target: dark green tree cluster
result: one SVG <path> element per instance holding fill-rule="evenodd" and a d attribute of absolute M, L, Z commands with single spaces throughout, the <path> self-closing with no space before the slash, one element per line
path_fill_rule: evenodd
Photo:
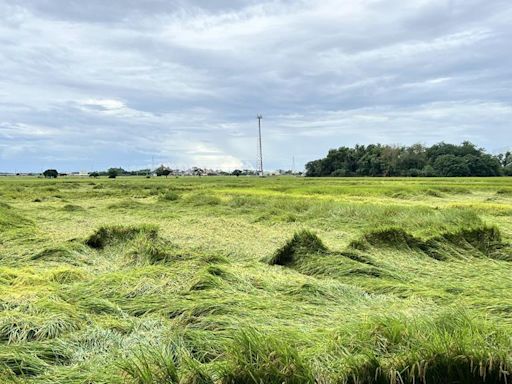
<path fill-rule="evenodd" d="M 344 147 L 330 150 L 325 158 L 306 163 L 306 175 L 311 177 L 332 176 L 443 176 L 489 176 L 512 175 L 512 154 L 508 152 L 502 155 L 495 156 L 488 154 L 482 149 L 469 142 L 465 141 L 460 145 L 449 144 L 442 142 L 429 147 L 418 144 L 410 146 L 393 146 L 377 144 L 365 146 L 357 144 L 354 148 Z"/>
<path fill-rule="evenodd" d="M 48 169 L 43 172 L 43 176 L 46 178 L 57 178 L 59 176 L 59 172 L 57 170 L 53 169 Z"/>
<path fill-rule="evenodd" d="M 143 169 L 131 171 L 124 170 L 123 168 L 117 167 L 113 167 L 105 171 L 93 172 L 89 175 L 92 177 L 107 176 L 110 178 L 115 178 L 118 176 L 135 176 L 146 175 L 150 173 L 150 169 Z"/>
<path fill-rule="evenodd" d="M 170 168 L 163 165 L 160 165 L 159 167 L 154 170 L 156 171 L 154 171 L 157 176 L 163 176 L 168 177 L 172 172 L 172 170 Z"/>

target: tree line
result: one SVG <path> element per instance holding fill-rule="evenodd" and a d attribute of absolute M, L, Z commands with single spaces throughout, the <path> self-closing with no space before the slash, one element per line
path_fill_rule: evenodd
<path fill-rule="evenodd" d="M 484 149 L 478 148 L 472 143 L 466 141 L 459 145 L 450 144 L 442 142 L 429 147 L 419 144 L 415 144 L 411 146 L 395 146 L 376 144 L 365 146 L 360 144 L 353 147 L 342 147 L 330 150 L 325 158 L 312 161 L 306 164 L 306 176 L 313 177 L 330 176 L 334 177 L 363 176 L 439 176 L 443 177 L 458 176 L 498 176 L 503 175 L 512 176 L 512 153 L 508 152 L 496 156 L 486 153 Z"/>

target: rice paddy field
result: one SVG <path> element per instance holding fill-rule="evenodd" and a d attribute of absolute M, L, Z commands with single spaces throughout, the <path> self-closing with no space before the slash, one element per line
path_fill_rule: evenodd
<path fill-rule="evenodd" d="M 506 383 L 512 381 L 512 178 L 339 178 L 335 179 L 222 177 L 138 178 L 96 179 L 61 178 L 54 180 L 9 177 L 0 179 L 0 383 L 291 383 Z"/>

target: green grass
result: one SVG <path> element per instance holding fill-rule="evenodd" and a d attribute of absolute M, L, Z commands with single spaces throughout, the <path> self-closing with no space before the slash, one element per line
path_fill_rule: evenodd
<path fill-rule="evenodd" d="M 507 383 L 512 379 L 512 181 L 508 178 L 339 178 L 335 179 L 212 177 L 86 179 L 62 178 L 55 180 L 13 177 L 0 179 L 0 383 L 291 383 Z"/>

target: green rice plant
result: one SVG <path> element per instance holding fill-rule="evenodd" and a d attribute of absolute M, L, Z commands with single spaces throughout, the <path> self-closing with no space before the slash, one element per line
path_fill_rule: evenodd
<path fill-rule="evenodd" d="M 38 375 L 44 372 L 47 367 L 47 364 L 39 358 L 28 353 L 17 353 L 12 347 L 7 350 L 0 347 L 0 369 L 7 373 L 11 378 L 12 375 L 28 377 Z"/>
<path fill-rule="evenodd" d="M 175 201 L 179 200 L 180 196 L 179 194 L 173 191 L 168 191 L 159 196 L 159 200 L 164 201 Z"/>
<path fill-rule="evenodd" d="M 127 226 L 114 225 L 112 226 L 102 226 L 86 239 L 85 244 L 92 248 L 101 249 L 109 245 L 122 241 L 129 241 L 136 237 L 137 235 L 144 234 L 150 238 L 156 238 L 158 233 L 157 227 L 149 225 Z"/>
<path fill-rule="evenodd" d="M 49 278 L 49 280 L 61 284 L 68 284 L 87 279 L 87 274 L 81 270 L 77 269 L 73 269 L 65 267 L 61 267 L 51 271 Z"/>
<path fill-rule="evenodd" d="M 222 201 L 220 198 L 214 195 L 209 194 L 205 193 L 192 193 L 194 194 L 187 195 L 184 200 L 185 202 L 194 206 L 213 206 L 220 205 Z"/>
<path fill-rule="evenodd" d="M 353 248 L 365 251 L 372 247 L 376 248 L 389 247 L 397 249 L 403 249 L 420 251 L 438 260 L 446 260 L 450 257 L 456 257 L 463 258 L 482 255 L 487 257 L 504 260 L 512 260 L 512 249 L 509 244 L 503 242 L 499 229 L 493 226 L 482 226 L 471 228 L 463 228 L 453 232 L 446 232 L 434 237 L 424 240 L 414 236 L 400 228 L 382 228 L 365 233 L 360 239 L 352 241 L 349 246 Z"/>
<path fill-rule="evenodd" d="M 213 275 L 209 274 L 201 274 L 193 280 L 190 286 L 190 290 L 193 291 L 209 290 L 210 289 L 219 288 L 221 285 L 221 280 L 217 277 Z"/>
<path fill-rule="evenodd" d="M 231 272 L 222 267 L 219 266 L 214 264 L 210 264 L 206 269 L 207 273 L 212 276 L 214 276 L 220 278 L 225 281 L 231 282 L 235 282 L 238 280 L 236 276 Z"/>
<path fill-rule="evenodd" d="M 436 313 L 432 318 L 424 317 L 413 317 L 397 314 L 390 316 L 374 316 L 359 324 L 355 329 L 343 330 L 335 337 L 336 341 L 328 353 L 333 360 L 328 362 L 323 355 L 320 359 L 325 365 L 334 364 L 340 365 L 330 367 L 329 372 L 337 372 L 338 378 L 331 377 L 330 380 L 337 381 L 380 383 L 416 382 L 423 383 L 497 383 L 506 382 L 509 375 L 508 371 L 512 362 L 509 354 L 511 341 L 499 327 L 487 321 L 473 317 L 466 312 L 458 310 Z"/>
<path fill-rule="evenodd" d="M 325 252 L 327 249 L 320 239 L 317 235 L 307 230 L 301 230 L 300 232 L 296 232 L 290 240 L 285 243 L 282 247 L 278 249 L 268 261 L 269 265 L 285 265 L 290 264 L 296 261 L 296 257 L 302 254 L 312 254 Z"/>
<path fill-rule="evenodd" d="M 181 363 L 182 371 L 180 380 L 180 384 L 216 384 L 211 374 L 205 365 L 200 363 L 200 362 L 186 354 L 181 357 Z"/>
<path fill-rule="evenodd" d="M 319 238 L 314 234 L 308 231 L 303 231 L 297 233 L 283 246 L 276 251 L 268 263 L 271 265 L 281 265 L 290 267 L 300 272 L 308 275 L 338 277 L 339 278 L 351 275 L 354 276 L 359 275 L 369 277 L 381 278 L 385 277 L 395 279 L 395 275 L 379 266 L 372 260 L 369 257 L 352 252 L 335 252 L 329 251 Z"/>
<path fill-rule="evenodd" d="M 171 244 L 163 240 L 152 233 L 143 232 L 130 241 L 130 248 L 126 255 L 129 263 L 133 263 L 138 265 L 163 263 L 172 260 L 173 256 L 174 256 Z"/>
<path fill-rule="evenodd" d="M 26 341 L 51 339 L 59 337 L 61 335 L 78 329 L 80 325 L 77 320 L 63 314 L 56 314 L 44 316 L 28 315 L 13 311 L 13 312 L 4 312 L 0 318 L 0 341 L 11 343 L 18 343 Z"/>
<path fill-rule="evenodd" d="M 14 384 L 21 383 L 21 380 L 19 380 L 13 371 L 6 365 L 0 365 L 0 378 L 1 382 L 6 383 Z"/>
<path fill-rule="evenodd" d="M 69 212 L 77 212 L 84 211 L 84 208 L 78 205 L 72 204 L 67 204 L 62 207 L 63 212 L 64 211 Z"/>
<path fill-rule="evenodd" d="M 395 227 L 387 227 L 389 228 L 384 228 L 373 230 L 364 234 L 362 238 L 350 243 L 350 247 L 362 250 L 367 250 L 368 246 L 379 247 L 383 247 L 385 246 L 397 248 L 419 248 L 421 241 L 402 229 Z"/>
<path fill-rule="evenodd" d="M 106 299 L 95 297 L 84 297 L 77 303 L 78 307 L 86 312 L 96 314 L 105 314 L 116 315 L 122 312 L 121 311 L 120 308 L 110 301 Z"/>
<path fill-rule="evenodd" d="M 145 347 L 133 352 L 131 356 L 118 363 L 119 367 L 127 377 L 128 381 L 135 384 L 179 384 L 178 365 L 178 357 L 175 349 L 167 346 L 162 348 L 152 347 Z"/>
<path fill-rule="evenodd" d="M 496 195 L 507 196 L 511 196 L 512 194 L 512 189 L 508 188 L 501 188 L 496 191 Z"/>
<path fill-rule="evenodd" d="M 28 378 L 40 375 L 46 371 L 49 367 L 59 365 L 64 365 L 69 363 L 70 355 L 70 351 L 61 343 L 34 342 L 30 344 L 16 344 L 4 345 L 0 344 L 0 367 L 9 371 L 19 377 Z"/>
<path fill-rule="evenodd" d="M 36 253 L 30 255 L 29 259 L 33 261 L 38 261 L 42 263 L 47 263 L 51 262 L 60 263 L 64 263 L 76 266 L 91 263 L 86 254 L 87 250 L 83 244 L 76 242 L 67 242 L 63 244 L 46 248 Z"/>
<path fill-rule="evenodd" d="M 66 260 L 72 257 L 72 251 L 68 247 L 60 246 L 61 247 L 48 248 L 41 251 L 31 256 L 30 259 L 33 260 L 43 259 L 46 260 L 50 259 L 58 261 Z"/>
<path fill-rule="evenodd" d="M 107 208 L 113 210 L 123 210 L 140 209 L 144 204 L 136 200 L 130 199 L 126 199 L 121 201 L 120 201 L 110 204 L 109 204 Z"/>
<path fill-rule="evenodd" d="M 434 189 L 428 189 L 423 192 L 426 196 L 429 196 L 434 197 L 441 198 L 445 197 L 443 193 L 441 191 Z"/>
<path fill-rule="evenodd" d="M 314 383 L 314 376 L 311 368 L 290 343 L 275 336 L 266 335 L 254 330 L 245 330 L 237 334 L 227 352 L 228 363 L 221 370 L 220 374 L 222 383 L 229 384 L 270 384 L 276 383 L 297 384 Z"/>
<path fill-rule="evenodd" d="M 22 228 L 28 226 L 32 224 L 30 220 L 24 217 L 15 209 L 8 204 L 0 202 L 0 231 L 6 231 L 18 228 Z"/>
<path fill-rule="evenodd" d="M 5 224 L 0 232 L 0 383 L 15 380 L 28 384 L 121 383 L 138 381 L 117 366 L 117 362 L 132 359 L 144 346 L 159 351 L 169 342 L 179 383 L 265 382 L 368 383 L 482 383 L 510 383 L 511 296 L 510 255 L 512 201 L 497 191 L 512 189 L 510 178 L 427 179 L 423 178 L 353 178 L 349 179 L 180 177 L 175 179 L 126 177 L 96 180 L 97 189 L 87 180 L 64 178 L 52 181 L 5 177 L 0 184 L 0 221 Z M 165 376 L 167 363 L 147 355 L 143 377 L 156 380 Z M 170 190 L 182 195 L 174 204 L 159 203 L 159 196 Z M 63 211 L 64 204 L 87 207 L 87 215 Z M 239 343 L 239 333 L 257 332 L 256 341 Z M 97 248 L 83 244 L 90 234 L 98 236 Z M 304 227 L 322 236 L 297 235 Z M 215 204 L 208 205 L 202 196 L 214 196 Z M 364 243 L 360 250 L 350 246 L 351 241 Z M 143 229 L 153 222 L 161 231 Z M 43 204 L 30 204 L 33 198 L 42 198 Z M 276 266 L 267 261 L 278 254 Z M 58 192 L 67 202 L 52 197 Z M 43 190 L 50 185 L 61 192 Z M 466 311 L 452 310 L 458 305 Z"/>

